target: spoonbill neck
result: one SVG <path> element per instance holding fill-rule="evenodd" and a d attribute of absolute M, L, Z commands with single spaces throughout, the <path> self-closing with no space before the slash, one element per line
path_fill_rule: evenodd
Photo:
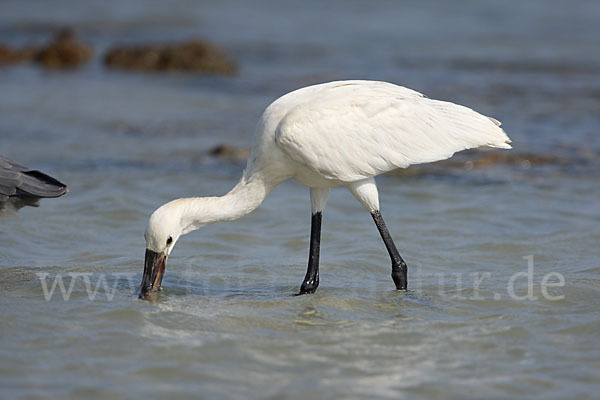
<path fill-rule="evenodd" d="M 259 177 L 253 176 L 249 177 L 243 176 L 236 186 L 224 196 L 216 197 L 201 197 L 180 199 L 173 201 L 181 213 L 181 217 L 182 233 L 184 234 L 213 223 L 224 221 L 231 221 L 239 218 L 251 212 L 259 206 L 273 189 L 276 185 L 271 182 L 267 182 Z"/>

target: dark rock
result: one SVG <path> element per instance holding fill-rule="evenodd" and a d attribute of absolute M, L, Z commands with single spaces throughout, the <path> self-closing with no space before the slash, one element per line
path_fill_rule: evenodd
<path fill-rule="evenodd" d="M 541 154 L 498 151 L 494 152 L 468 150 L 455 155 L 450 159 L 427 164 L 415 165 L 405 169 L 397 169 L 390 172 L 392 175 L 405 176 L 411 176 L 453 170 L 470 170 L 476 168 L 488 168 L 498 166 L 514 166 L 524 168 L 549 165 L 558 166 L 566 166 L 580 162 L 563 156 L 548 154 Z"/>
<path fill-rule="evenodd" d="M 63 28 L 57 32 L 52 42 L 38 51 L 35 57 L 35 61 L 47 68 L 59 69 L 60 68 L 75 68 L 85 63 L 91 59 L 93 53 L 90 47 L 77 39 L 73 30 L 69 28 Z"/>
<path fill-rule="evenodd" d="M 232 161 L 243 161 L 247 159 L 250 154 L 250 149 L 246 148 L 241 149 L 227 144 L 219 144 L 208 151 L 208 154 L 215 157 Z"/>
<path fill-rule="evenodd" d="M 107 67 L 112 68 L 147 71 L 183 71 L 207 73 L 226 75 L 232 75 L 237 71 L 237 67 L 221 49 L 203 41 L 190 41 L 188 42 L 165 45 L 119 46 L 110 49 L 104 57 L 104 62 Z"/>
<path fill-rule="evenodd" d="M 40 51 L 38 47 L 33 46 L 29 46 L 19 49 L 14 49 L 7 45 L 0 44 L 0 66 L 14 63 L 21 62 L 32 61 L 38 52 Z"/>
<path fill-rule="evenodd" d="M 8 64 L 14 62 L 13 60 L 14 54 L 14 50 L 8 46 L 3 44 L 0 44 L 0 65 Z"/>

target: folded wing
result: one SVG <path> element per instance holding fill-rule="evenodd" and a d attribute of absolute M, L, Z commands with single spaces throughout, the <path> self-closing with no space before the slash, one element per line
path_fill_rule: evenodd
<path fill-rule="evenodd" d="M 289 110 L 281 120 L 276 130 L 276 140 L 280 147 L 290 158 L 312 169 L 326 178 L 349 182 L 373 176 L 398 168 L 446 159 L 458 151 L 485 146 L 510 149 L 510 140 L 495 119 L 484 116 L 466 107 L 447 102 L 429 99 L 414 91 L 398 86 L 374 82 L 370 84 L 346 84 L 335 87 L 328 87 L 305 102 L 296 105 Z"/>

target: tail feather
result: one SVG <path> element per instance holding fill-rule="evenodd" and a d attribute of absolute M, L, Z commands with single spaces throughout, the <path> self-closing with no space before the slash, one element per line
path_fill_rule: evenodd
<path fill-rule="evenodd" d="M 512 141 L 501 127 L 502 123 L 498 120 L 492 117 L 486 117 L 495 124 L 500 130 L 502 132 L 504 141 L 491 144 L 488 144 L 487 148 L 488 147 L 497 148 L 508 149 L 512 149 L 512 146 L 509 144 L 513 142 Z"/>
<path fill-rule="evenodd" d="M 488 117 L 496 126 L 500 127 L 502 124 L 501 122 L 496 119 L 492 117 Z"/>

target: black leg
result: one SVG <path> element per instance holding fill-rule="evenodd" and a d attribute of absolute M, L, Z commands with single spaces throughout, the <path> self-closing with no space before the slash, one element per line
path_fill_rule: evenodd
<path fill-rule="evenodd" d="M 406 264 L 400 255 L 395 245 L 383 219 L 379 210 L 372 212 L 372 216 L 383 240 L 390 256 L 392 264 L 392 271 L 391 276 L 398 290 L 407 290 L 407 266 Z"/>
<path fill-rule="evenodd" d="M 319 284 L 319 265 L 320 243 L 322 212 L 318 212 L 312 215 L 310 245 L 308 265 L 307 272 L 299 292 L 300 295 L 305 294 L 313 293 L 316 291 Z"/>

